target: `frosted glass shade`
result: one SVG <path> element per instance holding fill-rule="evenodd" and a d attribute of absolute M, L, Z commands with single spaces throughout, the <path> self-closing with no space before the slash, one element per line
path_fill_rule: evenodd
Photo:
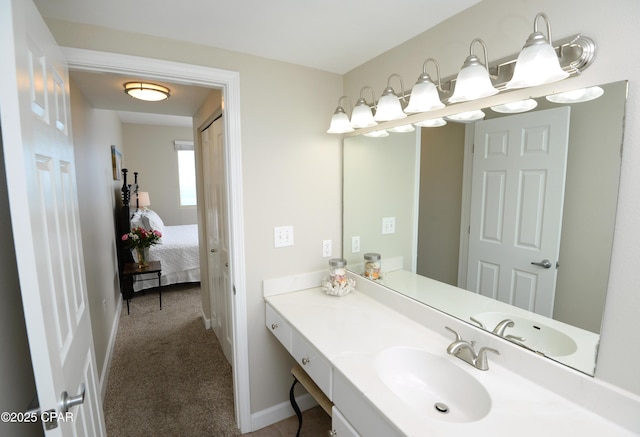
<path fill-rule="evenodd" d="M 389 136 L 389 134 L 386 129 L 385 131 L 383 128 L 383 130 L 379 130 L 370 132 L 369 133 L 365 133 L 364 136 L 376 138 L 387 137 Z"/>
<path fill-rule="evenodd" d="M 435 85 L 431 82 L 421 82 L 414 85 L 407 108 L 405 108 L 405 113 L 416 113 L 429 111 L 439 109 L 445 106 L 440 100 L 439 94 Z"/>
<path fill-rule="evenodd" d="M 404 125 L 391 128 L 388 129 L 389 132 L 398 133 L 403 133 L 414 132 L 415 130 L 414 126 L 411 124 L 406 124 L 408 125 Z"/>
<path fill-rule="evenodd" d="M 540 85 L 562 80 L 570 75 L 561 68 L 558 57 L 555 51 L 548 42 L 524 46 L 517 59 L 512 79 L 506 85 L 506 89 L 514 89 Z"/>
<path fill-rule="evenodd" d="M 451 115 L 446 117 L 448 119 L 453 121 L 464 122 L 470 122 L 482 119 L 485 117 L 485 113 L 481 110 L 472 110 L 474 111 L 469 111 Z"/>
<path fill-rule="evenodd" d="M 532 99 L 527 99 L 514 102 L 510 102 L 502 105 L 492 106 L 491 109 L 496 112 L 503 113 L 520 113 L 528 111 L 533 109 L 537 106 L 537 102 Z"/>
<path fill-rule="evenodd" d="M 446 120 L 443 119 L 445 118 L 435 118 L 437 119 L 433 119 L 425 120 L 414 123 L 415 126 L 422 127 L 438 127 L 443 126 L 447 124 Z"/>
<path fill-rule="evenodd" d="M 374 118 L 375 121 L 380 122 L 395 120 L 403 118 L 407 116 L 403 111 L 399 100 L 391 88 L 386 88 L 379 100 Z"/>
<path fill-rule="evenodd" d="M 449 100 L 450 103 L 454 103 L 468 101 L 486 97 L 497 94 L 499 91 L 492 86 L 488 71 L 485 66 L 478 62 L 469 62 L 469 57 L 458 74 L 455 85 L 454 93 Z"/>
<path fill-rule="evenodd" d="M 547 96 L 546 99 L 551 102 L 556 103 L 564 104 L 571 103 L 578 103 L 593 100 L 603 95 L 604 91 L 603 89 L 597 86 L 588 88 L 584 88 Z"/>
<path fill-rule="evenodd" d="M 357 103 L 353 110 L 351 118 L 351 124 L 353 128 L 364 128 L 374 126 L 378 124 L 374 119 L 372 111 L 370 106 L 366 104 L 365 100 L 361 98 Z"/>
<path fill-rule="evenodd" d="M 338 107 L 335 112 L 331 119 L 330 126 L 326 133 L 337 134 L 346 133 L 355 131 L 352 127 L 348 117 L 342 108 Z"/>

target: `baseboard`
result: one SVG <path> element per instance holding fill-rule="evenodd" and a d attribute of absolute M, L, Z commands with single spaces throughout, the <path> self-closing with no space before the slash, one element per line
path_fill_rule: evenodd
<path fill-rule="evenodd" d="M 205 329 L 208 330 L 212 328 L 212 322 L 210 318 L 207 318 L 203 310 L 202 305 L 200 308 L 201 315 Z"/>
<path fill-rule="evenodd" d="M 252 431 L 256 431 L 270 425 L 295 415 L 295 413 L 290 403 L 291 402 L 284 402 L 261 411 L 251 414 L 251 419 Z M 304 411 L 318 405 L 314 398 L 307 393 L 296 397 L 296 401 L 301 411 Z"/>
<path fill-rule="evenodd" d="M 119 297 L 116 306 L 116 310 L 113 322 L 112 321 L 111 334 L 109 340 L 107 352 L 103 365 L 102 373 L 100 373 L 101 377 L 99 383 L 101 395 L 103 401 L 106 394 L 106 388 L 113 357 L 113 352 L 121 313 L 123 304 L 122 294 L 118 293 Z"/>

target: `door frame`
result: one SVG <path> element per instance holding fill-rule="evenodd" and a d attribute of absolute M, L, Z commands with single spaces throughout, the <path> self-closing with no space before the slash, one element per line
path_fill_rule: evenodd
<path fill-rule="evenodd" d="M 68 62 L 69 69 L 84 71 L 134 75 L 142 75 L 150 79 L 222 89 L 225 112 L 224 118 L 226 139 L 225 146 L 229 198 L 230 236 L 232 279 L 235 289 L 233 312 L 233 328 L 234 342 L 233 359 L 234 399 L 236 415 L 236 422 L 241 432 L 251 432 L 251 424 L 247 318 L 245 251 L 244 238 L 242 167 L 241 144 L 240 77 L 239 72 L 170 61 L 113 53 L 65 47 L 60 47 Z"/>

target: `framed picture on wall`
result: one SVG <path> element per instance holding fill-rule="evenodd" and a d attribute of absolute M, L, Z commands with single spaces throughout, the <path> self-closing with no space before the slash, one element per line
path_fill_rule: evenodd
<path fill-rule="evenodd" d="M 112 168 L 113 172 L 113 180 L 120 180 L 121 178 L 122 160 L 122 156 L 121 152 L 117 149 L 115 145 L 111 145 Z"/>

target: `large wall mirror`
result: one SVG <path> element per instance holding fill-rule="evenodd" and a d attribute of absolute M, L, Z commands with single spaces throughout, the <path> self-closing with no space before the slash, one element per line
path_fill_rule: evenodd
<path fill-rule="evenodd" d="M 362 274 L 365 253 L 380 253 L 382 260 L 381 284 L 587 374 L 594 374 L 609 271 L 617 200 L 627 88 L 626 81 L 599 86 L 605 92 L 595 100 L 573 103 L 558 103 L 556 98 L 537 97 L 535 109 L 515 114 L 483 107 L 484 119 L 473 122 L 448 121 L 445 126 L 419 129 L 411 133 L 393 133 L 386 137 L 351 136 L 344 139 L 343 254 L 351 271 Z"/>

